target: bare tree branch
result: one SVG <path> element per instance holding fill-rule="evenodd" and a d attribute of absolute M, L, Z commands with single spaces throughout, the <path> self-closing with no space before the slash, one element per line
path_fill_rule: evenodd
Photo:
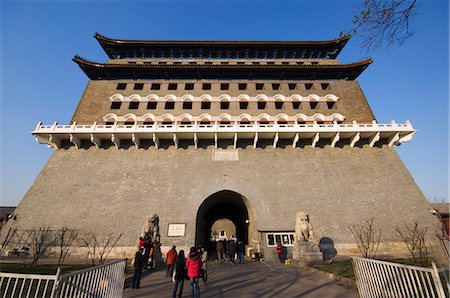
<path fill-rule="evenodd" d="M 351 31 L 355 34 L 361 36 L 363 40 L 361 46 L 369 51 L 383 48 L 397 44 L 401 45 L 408 39 L 413 36 L 415 32 L 411 25 L 416 14 L 417 4 L 417 0 L 362 0 L 358 7 L 353 20 L 353 28 Z"/>
<path fill-rule="evenodd" d="M 117 236 L 112 233 L 106 236 L 101 238 L 93 232 L 89 232 L 86 236 L 81 239 L 86 246 L 88 251 L 88 257 L 90 257 L 93 265 L 98 265 L 104 263 L 109 254 L 116 246 L 118 242 L 123 235 L 123 232 Z"/>
<path fill-rule="evenodd" d="M 427 265 L 429 256 L 428 253 L 428 249 L 426 245 L 426 240 L 427 228 L 422 226 L 416 221 L 413 226 L 409 225 L 406 225 L 402 228 L 396 227 L 396 230 L 399 234 L 406 246 L 412 257 L 415 264 L 420 265 Z"/>
<path fill-rule="evenodd" d="M 381 237 L 381 229 L 374 227 L 374 219 L 373 217 L 365 219 L 363 225 L 351 225 L 347 227 L 351 232 L 355 240 L 356 240 L 357 246 L 361 253 L 364 258 L 375 258 L 377 254 Z"/>

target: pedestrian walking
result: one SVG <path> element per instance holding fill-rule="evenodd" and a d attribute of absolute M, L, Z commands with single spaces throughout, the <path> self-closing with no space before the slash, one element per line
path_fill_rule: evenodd
<path fill-rule="evenodd" d="M 172 278 L 173 283 L 174 281 L 174 286 L 173 290 L 172 297 L 182 297 L 184 282 L 187 276 L 186 263 L 185 255 L 184 250 L 180 250 L 180 251 L 176 259 L 174 271 Z M 177 289 L 178 291 L 178 296 L 177 293 Z"/>
<path fill-rule="evenodd" d="M 221 264 L 224 257 L 224 245 L 222 241 L 217 241 L 216 243 L 216 247 L 217 257 L 220 264 Z"/>
<path fill-rule="evenodd" d="M 207 262 L 208 254 L 206 249 L 202 245 L 201 250 L 201 258 L 202 264 L 201 268 L 202 280 L 202 285 L 206 286 L 207 284 L 208 275 L 207 270 Z"/>
<path fill-rule="evenodd" d="M 176 259 L 177 255 L 176 246 L 172 246 L 172 248 L 167 252 L 166 257 L 166 264 L 167 266 L 166 277 L 172 276 L 173 274 L 174 266 Z"/>
<path fill-rule="evenodd" d="M 196 298 L 200 297 L 199 278 L 200 280 L 201 274 L 201 268 L 202 262 L 200 256 L 194 246 L 190 249 L 190 253 L 188 258 L 186 261 L 186 266 L 190 280 L 191 288 L 191 296 L 192 298 Z"/>
<path fill-rule="evenodd" d="M 231 264 L 235 264 L 235 258 L 237 246 L 236 247 L 236 243 L 233 239 L 228 242 L 228 247 L 229 259 Z"/>
<path fill-rule="evenodd" d="M 144 249 L 142 248 L 141 248 L 136 252 L 134 262 L 134 274 L 132 284 L 132 288 L 135 289 L 133 288 L 139 289 L 140 287 L 140 282 L 142 271 L 144 264 L 144 257 L 143 253 Z"/>
<path fill-rule="evenodd" d="M 277 253 L 280 261 L 283 265 L 284 264 L 286 259 L 287 253 L 287 249 L 282 245 L 280 241 L 277 242 L 276 251 Z"/>
<path fill-rule="evenodd" d="M 242 264 L 244 263 L 244 258 L 245 246 L 243 242 L 244 241 L 238 241 L 237 248 L 237 252 L 239 260 L 239 263 Z"/>

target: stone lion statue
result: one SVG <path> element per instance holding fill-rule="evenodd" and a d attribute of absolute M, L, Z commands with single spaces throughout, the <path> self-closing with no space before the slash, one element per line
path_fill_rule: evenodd
<path fill-rule="evenodd" d="M 159 233 L 159 218 L 157 214 L 152 215 L 154 216 L 148 217 L 147 224 L 144 224 L 143 229 L 141 235 L 142 237 L 147 238 L 154 240 L 158 239 Z"/>
<path fill-rule="evenodd" d="M 314 240 L 313 228 L 311 223 L 310 223 L 308 214 L 302 211 L 297 214 L 296 219 L 295 234 L 296 232 L 296 240 L 301 241 L 309 241 L 313 242 Z"/>

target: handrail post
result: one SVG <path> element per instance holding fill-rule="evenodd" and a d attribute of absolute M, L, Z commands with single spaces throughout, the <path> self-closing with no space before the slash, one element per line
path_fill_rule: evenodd
<path fill-rule="evenodd" d="M 445 293 L 443 289 L 443 286 L 441 282 L 438 269 L 434 261 L 431 262 L 432 268 L 432 276 L 434 281 L 436 285 L 436 290 L 439 298 L 445 298 Z"/>
<path fill-rule="evenodd" d="M 61 266 L 58 266 L 55 278 L 55 280 L 51 293 L 50 298 L 51 298 L 55 297 L 55 293 L 59 290 L 59 285 L 61 273 Z"/>

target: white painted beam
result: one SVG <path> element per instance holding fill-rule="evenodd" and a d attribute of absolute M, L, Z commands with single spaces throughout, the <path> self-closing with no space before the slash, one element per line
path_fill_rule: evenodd
<path fill-rule="evenodd" d="M 274 137 L 273 144 L 273 145 L 274 150 L 277 146 L 277 145 L 279 138 L 278 132 L 277 132 Z"/>
<path fill-rule="evenodd" d="M 96 136 L 95 134 L 91 133 L 90 136 L 90 141 L 94 144 L 97 149 L 99 149 L 101 145 L 101 139 Z"/>
<path fill-rule="evenodd" d="M 111 136 L 111 140 L 113 144 L 114 144 L 117 149 L 119 148 L 120 144 L 120 140 L 117 138 L 116 137 L 114 133 L 112 133 Z"/>
<path fill-rule="evenodd" d="M 294 147 L 292 148 L 296 148 L 296 146 L 300 138 L 299 135 L 299 133 L 296 133 L 294 138 L 292 146 Z"/>
<path fill-rule="evenodd" d="M 340 139 L 340 134 L 341 133 L 337 132 L 332 140 L 331 145 L 332 148 L 334 148 L 336 144 Z"/>
<path fill-rule="evenodd" d="M 352 149 L 355 145 L 360 139 L 360 132 L 357 132 L 353 137 L 351 140 L 350 146 Z"/>
<path fill-rule="evenodd" d="M 234 150 L 235 148 L 236 150 L 237 146 L 238 137 L 236 132 L 234 135 Z"/>
<path fill-rule="evenodd" d="M 51 134 L 49 136 L 49 142 L 52 147 L 56 149 L 59 149 L 61 146 L 61 140 L 59 138 L 55 137 Z"/>
<path fill-rule="evenodd" d="M 81 139 L 75 135 L 71 133 L 69 138 L 70 142 L 74 144 L 77 149 L 79 149 L 81 146 Z"/>
<path fill-rule="evenodd" d="M 258 136 L 258 132 L 256 132 L 254 136 L 254 140 L 253 145 L 254 148 L 257 148 Z"/>
<path fill-rule="evenodd" d="M 132 133 L 132 141 L 134 144 L 136 148 L 140 148 L 141 143 L 141 139 L 138 137 L 137 137 L 135 133 Z"/>
<path fill-rule="evenodd" d="M 217 133 L 214 133 L 214 137 L 215 149 L 219 148 L 218 147 L 218 137 Z"/>
<path fill-rule="evenodd" d="M 316 133 L 314 137 L 313 138 L 312 143 L 312 147 L 314 148 L 319 140 L 320 138 L 319 133 Z"/>
<path fill-rule="evenodd" d="M 380 132 L 378 132 L 370 138 L 369 146 L 372 147 L 374 146 L 376 142 L 380 140 Z"/>
<path fill-rule="evenodd" d="M 398 132 L 394 134 L 389 140 L 388 146 L 391 147 L 395 146 L 398 142 L 400 138 L 399 139 L 399 134 Z"/>
<path fill-rule="evenodd" d="M 198 147 L 198 138 L 196 133 L 194 131 L 194 144 L 196 150 Z"/>
<path fill-rule="evenodd" d="M 155 135 L 157 134 L 153 133 L 153 141 L 156 148 L 157 150 L 159 147 L 159 138 Z"/>
<path fill-rule="evenodd" d="M 178 141 L 176 133 L 173 133 L 173 140 L 175 148 L 178 149 Z"/>

